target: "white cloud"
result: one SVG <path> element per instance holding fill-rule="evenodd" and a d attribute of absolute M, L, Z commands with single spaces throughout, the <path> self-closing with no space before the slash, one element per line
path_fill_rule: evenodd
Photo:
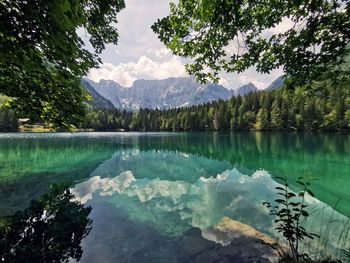
<path fill-rule="evenodd" d="M 276 25 L 276 26 L 268 30 L 267 31 L 272 34 L 284 33 L 285 32 L 292 28 L 294 26 L 294 22 L 290 19 L 286 17 L 284 17 L 281 22 Z"/>
<path fill-rule="evenodd" d="M 113 80 L 124 86 L 131 86 L 135 79 L 137 78 L 133 78 L 129 72 L 121 65 L 116 66 L 110 63 L 106 63 L 102 65 L 97 69 L 91 69 L 87 77 L 95 81 L 98 81 L 102 79 Z"/>
<path fill-rule="evenodd" d="M 259 89 L 263 89 L 267 87 L 276 79 L 283 74 L 283 70 L 281 68 L 277 69 L 271 71 L 270 74 L 263 74 L 257 73 L 256 69 L 253 67 L 240 74 L 234 73 L 221 73 L 221 77 L 225 79 L 228 83 L 228 86 L 223 85 L 227 88 L 232 89 L 236 89 L 241 86 L 247 84 L 251 82 Z"/>
<path fill-rule="evenodd" d="M 263 89 L 267 87 L 270 83 L 266 84 L 265 82 L 258 81 L 252 80 L 254 81 L 250 81 L 259 89 Z"/>
<path fill-rule="evenodd" d="M 171 56 L 171 51 L 169 49 L 165 48 L 160 48 L 162 49 L 147 49 L 146 53 L 149 54 L 154 55 L 159 58 L 164 58 L 169 56 L 170 54 Z"/>
<path fill-rule="evenodd" d="M 185 59 L 174 56 L 159 40 L 154 32 L 152 31 L 151 26 L 156 20 L 169 14 L 169 4 L 170 0 L 158 1 L 160 0 L 149 0 L 145 1 L 135 0 L 126 0 L 126 8 L 118 14 L 118 23 L 119 41 L 117 46 L 110 44 L 106 45 L 106 49 L 101 56 L 103 63 L 99 69 L 93 69 L 89 72 L 88 77 L 96 81 L 103 79 L 109 79 L 114 80 L 125 86 L 131 86 L 134 80 L 141 78 L 148 79 L 162 79 L 170 77 L 182 77 L 187 75 L 183 66 L 185 63 L 192 62 L 188 59 Z M 252 82 L 259 88 L 265 88 L 274 80 L 282 74 L 282 70 L 275 70 L 269 75 L 263 75 L 258 73 L 252 68 L 240 74 L 221 72 L 221 79 L 219 83 L 230 89 L 235 89 L 242 85 Z M 265 33 L 270 34 L 278 32 L 283 32 L 291 26 L 291 22 L 286 18 L 274 28 Z M 231 41 L 225 50 L 229 55 L 237 52 L 237 41 Z M 88 36 L 85 30 L 79 30 L 79 34 L 86 42 Z"/>
<path fill-rule="evenodd" d="M 180 77 L 186 75 L 184 67 L 180 59 L 176 57 L 172 57 L 171 59 L 164 62 L 160 62 L 154 61 L 149 58 L 145 56 L 141 56 L 137 63 L 130 63 L 124 64 L 128 69 L 135 74 L 140 75 L 146 75 L 146 77 L 157 79 L 162 79 L 170 77 Z"/>
<path fill-rule="evenodd" d="M 226 87 L 230 86 L 229 85 L 229 82 L 224 78 L 220 76 L 220 79 L 218 83 L 223 86 Z"/>
<path fill-rule="evenodd" d="M 101 79 L 108 79 L 113 80 L 124 86 L 130 87 L 134 80 L 142 78 L 145 79 L 163 79 L 171 77 L 182 77 L 187 76 L 184 66 L 179 57 L 173 56 L 169 59 L 163 62 L 159 62 L 151 59 L 145 56 L 141 56 L 137 62 L 121 63 L 118 65 L 114 65 L 110 63 L 106 63 L 102 65 L 99 69 L 93 69 L 89 71 L 88 77 L 95 81 L 99 81 Z"/>
<path fill-rule="evenodd" d="M 161 43 L 151 28 L 152 24 L 159 19 L 169 14 L 169 0 L 165 0 L 161 1 L 157 0 L 149 0 L 145 1 L 135 0 L 125 0 L 126 7 L 121 12 L 117 14 L 118 22 L 116 25 L 119 34 L 118 45 L 106 45 L 106 49 L 101 55 L 102 61 L 105 63 L 110 63 L 117 65 L 120 63 L 126 63 L 138 60 L 141 56 L 148 55 L 147 50 L 150 49 L 159 50 L 165 48 L 164 44 Z M 80 31 L 80 35 L 85 39 L 87 35 Z M 114 51 L 115 49 L 119 49 L 119 54 Z"/>

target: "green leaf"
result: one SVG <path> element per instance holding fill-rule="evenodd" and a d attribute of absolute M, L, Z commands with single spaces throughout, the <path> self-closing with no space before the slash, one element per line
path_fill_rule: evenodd
<path fill-rule="evenodd" d="M 298 181 L 300 180 L 296 181 L 297 183 L 303 186 L 306 186 L 304 182 L 302 181 Z"/>
<path fill-rule="evenodd" d="M 288 191 L 287 198 L 288 199 L 295 197 L 297 196 L 293 193 L 289 192 Z"/>
<path fill-rule="evenodd" d="M 286 204 L 286 201 L 281 199 L 276 199 L 275 202 L 279 203 Z"/>
<path fill-rule="evenodd" d="M 303 210 L 301 211 L 301 215 L 305 216 L 303 217 L 308 217 L 309 215 L 309 213 L 307 211 Z"/>
<path fill-rule="evenodd" d="M 285 181 L 285 178 L 283 177 L 277 176 L 273 177 L 276 179 L 281 179 L 279 180 Z"/>
<path fill-rule="evenodd" d="M 316 196 L 314 194 L 311 190 L 307 189 L 306 188 L 306 192 L 313 197 Z"/>

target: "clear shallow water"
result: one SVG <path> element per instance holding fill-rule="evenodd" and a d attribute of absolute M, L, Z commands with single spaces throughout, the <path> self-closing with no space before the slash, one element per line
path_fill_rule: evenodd
<path fill-rule="evenodd" d="M 93 220 L 91 233 L 82 241 L 83 254 L 81 262 L 188 262 L 195 254 L 197 258 L 205 254 L 197 247 L 206 248 L 206 259 L 210 250 L 217 251 L 230 243 L 228 237 L 212 229 L 225 216 L 249 225 L 268 235 L 275 236 L 273 221 L 261 204 L 265 200 L 275 199 L 274 188 L 279 184 L 272 178 L 286 174 L 291 184 L 290 188 L 295 191 L 299 190 L 294 181 L 300 176 L 311 176 L 319 179 L 311 184 L 317 198 L 307 197 L 313 211 L 308 224 L 316 233 L 323 232 L 329 241 L 329 250 L 339 247 L 339 238 L 341 227 L 350 215 L 350 135 L 345 134 L 239 133 L 231 134 L 209 133 L 186 134 L 178 133 L 86 133 L 82 134 L 0 134 L 0 216 L 9 215 L 28 206 L 30 200 L 46 192 L 51 183 L 70 182 L 77 201 L 93 208 L 90 216 Z"/>

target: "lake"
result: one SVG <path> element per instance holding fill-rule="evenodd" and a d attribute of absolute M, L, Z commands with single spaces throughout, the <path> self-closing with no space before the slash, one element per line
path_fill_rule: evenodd
<path fill-rule="evenodd" d="M 310 242 L 309 248 L 314 254 L 322 252 L 339 255 L 341 248 L 349 249 L 349 239 L 344 234 L 344 227 L 349 230 L 350 202 L 350 135 L 341 133 L 249 133 L 98 133 L 0 134 L 0 216 L 7 216 L 29 207 L 30 201 L 47 192 L 50 184 L 68 183 L 76 201 L 92 208 L 89 218 L 93 220 L 91 231 L 81 242 L 82 252 L 81 262 L 210 262 L 219 258 L 224 259 L 228 252 L 224 247 L 232 245 L 230 236 L 217 226 L 226 217 L 253 227 L 257 230 L 274 238 L 279 237 L 274 228 L 273 219 L 262 205 L 262 201 L 273 201 L 276 196 L 275 187 L 280 185 L 277 176 L 286 176 L 292 191 L 300 191 L 302 187 L 295 182 L 299 176 L 316 179 L 310 185 L 316 197 L 307 196 L 306 200 L 310 206 L 311 215 L 305 225 L 313 231 L 321 234 L 321 239 Z M 239 260 L 245 256 L 238 253 L 235 257 Z"/>

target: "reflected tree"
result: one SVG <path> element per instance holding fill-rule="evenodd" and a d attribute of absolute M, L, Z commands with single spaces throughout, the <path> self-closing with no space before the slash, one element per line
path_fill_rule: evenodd
<path fill-rule="evenodd" d="M 67 185 L 52 185 L 49 192 L 38 199 L 32 201 L 30 206 L 25 210 L 17 212 L 11 216 L 4 217 L 0 219 L 0 262 L 67 262 L 71 259 L 79 261 L 83 251 L 80 245 L 82 239 L 87 236 L 91 229 L 92 220 L 87 217 L 91 211 L 91 207 L 85 207 L 78 201 L 74 200 L 74 196 L 70 191 Z"/>

